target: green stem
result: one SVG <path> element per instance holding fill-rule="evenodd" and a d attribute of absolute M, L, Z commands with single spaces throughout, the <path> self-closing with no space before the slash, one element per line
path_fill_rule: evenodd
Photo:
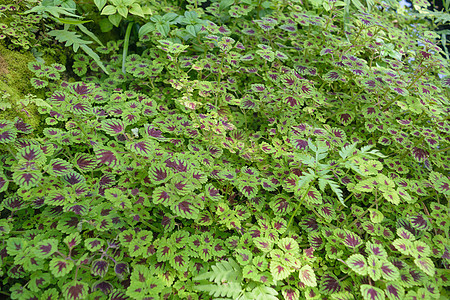
<path fill-rule="evenodd" d="M 144 220 L 140 220 L 141 224 L 142 223 L 151 229 L 155 232 L 160 232 L 158 233 L 162 232 L 162 230 L 153 225 L 152 225 L 146 221 Z"/>
<path fill-rule="evenodd" d="M 447 147 L 447 148 L 436 150 L 431 153 L 437 153 L 446 151 L 450 150 L 450 147 Z"/>
<path fill-rule="evenodd" d="M 377 204 L 378 200 L 376 199 L 372 205 L 368 208 L 359 216 L 347 227 L 350 228 L 362 217 L 373 207 Z"/>
<path fill-rule="evenodd" d="M 129 41 L 132 27 L 133 27 L 134 23 L 133 22 L 129 22 L 127 27 L 125 36 L 123 53 L 122 66 L 122 71 L 125 75 L 126 71 L 125 65 L 128 49 L 129 45 Z"/>
<path fill-rule="evenodd" d="M 294 218 L 296 215 L 301 206 L 301 205 L 309 192 L 312 186 L 312 181 L 309 185 L 307 190 L 303 195 L 299 203 L 298 204 L 296 209 L 290 219 L 286 228 L 286 230 L 284 234 L 283 233 L 283 237 L 287 234 L 292 223 Z"/>

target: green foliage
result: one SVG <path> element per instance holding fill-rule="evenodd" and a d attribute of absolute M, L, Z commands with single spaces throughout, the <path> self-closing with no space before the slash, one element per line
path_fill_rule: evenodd
<path fill-rule="evenodd" d="M 154 1 L 89 1 L 82 3 L 49 0 L 27 7 L 29 15 L 40 15 L 50 28 L 45 34 L 75 52 L 72 65 L 26 61 L 30 81 L 41 96 L 28 96 L 23 105 L 35 104 L 43 122 L 34 128 L 18 117 L 0 121 L 0 268 L 1 292 L 13 299 L 199 299 L 379 299 L 448 298 L 449 266 L 449 101 L 449 69 L 437 45 L 439 36 L 429 32 L 430 23 L 405 12 L 395 4 L 376 1 L 291 1 L 188 1 L 183 8 Z M 106 15 L 103 21 L 113 23 L 124 40 L 112 40 L 103 45 L 93 31 L 94 25 L 84 21 L 93 14 Z"/>

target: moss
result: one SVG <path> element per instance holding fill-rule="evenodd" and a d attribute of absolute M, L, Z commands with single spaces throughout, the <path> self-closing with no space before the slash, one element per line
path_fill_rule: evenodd
<path fill-rule="evenodd" d="M 40 121 L 40 117 L 37 111 L 36 107 L 28 107 L 29 116 L 23 111 L 21 111 L 22 107 L 19 101 L 25 97 L 23 96 L 32 93 L 36 94 L 36 90 L 31 86 L 30 81 L 32 74 L 29 70 L 27 64 L 35 59 L 31 53 L 23 53 L 7 49 L 4 45 L 0 43 L 0 91 L 10 94 L 9 101 L 11 102 L 12 108 L 4 111 L 0 111 L 0 119 L 5 119 L 12 120 L 18 116 L 35 128 L 37 128 Z M 43 96 L 41 91 L 41 96 Z"/>

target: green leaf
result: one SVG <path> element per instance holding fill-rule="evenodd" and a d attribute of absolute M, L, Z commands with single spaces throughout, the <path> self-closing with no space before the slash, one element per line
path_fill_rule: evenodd
<path fill-rule="evenodd" d="M 103 15 L 112 15 L 116 13 L 117 9 L 112 5 L 108 5 L 104 7 L 101 13 Z"/>
<path fill-rule="evenodd" d="M 420 258 L 416 258 L 414 261 L 415 265 L 421 270 L 425 273 L 430 276 L 434 276 L 435 274 L 435 267 L 432 260 L 430 258 L 426 257 L 422 257 Z"/>
<path fill-rule="evenodd" d="M 141 7 L 138 3 L 133 3 L 130 8 L 128 12 L 134 15 L 137 15 L 143 18 L 145 18 L 145 16 L 144 12 Z"/>
<path fill-rule="evenodd" d="M 101 11 L 107 2 L 107 0 L 94 0 L 94 2 L 97 7 L 99 11 Z"/>
<path fill-rule="evenodd" d="M 385 298 L 385 296 L 382 290 L 378 288 L 366 284 L 362 284 L 360 287 L 361 295 L 362 295 L 364 300 L 384 300 Z"/>
<path fill-rule="evenodd" d="M 299 271 L 299 278 L 301 282 L 307 286 L 313 287 L 317 286 L 317 283 L 315 274 L 311 266 L 309 265 L 304 265 Z"/>
<path fill-rule="evenodd" d="M 59 258 L 55 258 L 51 260 L 49 264 L 49 268 L 52 274 L 56 277 L 62 277 L 66 275 L 71 271 L 74 266 L 74 265 L 73 261 L 67 259 Z"/>
<path fill-rule="evenodd" d="M 368 269 L 367 262 L 364 256 L 360 254 L 353 254 L 347 259 L 346 263 L 352 270 L 358 274 L 363 276 L 367 275 Z"/>

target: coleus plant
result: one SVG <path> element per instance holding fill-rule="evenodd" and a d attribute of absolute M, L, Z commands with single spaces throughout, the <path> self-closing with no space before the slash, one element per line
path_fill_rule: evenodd
<path fill-rule="evenodd" d="M 450 83 L 446 61 L 441 58 L 435 35 L 427 30 L 426 22 L 396 13 L 396 3 L 367 2 L 367 9 L 360 3 L 317 1 L 301 4 L 272 1 L 272 13 L 242 1 L 221 1 L 202 14 L 201 39 L 180 39 L 169 25 L 163 38 L 159 29 L 140 35 L 144 51 L 122 57 L 122 41 L 112 41 L 99 51 L 108 76 L 84 55 L 75 56 L 80 82 L 66 82 L 60 78 L 65 66 L 30 62 L 29 67 L 34 73 L 32 83 L 46 92 L 48 97 L 37 107 L 44 120 L 43 128 L 33 128 L 20 119 L 0 120 L 1 166 L 0 273 L 3 293 L 14 299 L 329 299 L 444 299 L 449 297 L 449 209 L 450 179 L 448 100 Z M 215 19 L 228 11 L 231 20 L 222 23 Z"/>

